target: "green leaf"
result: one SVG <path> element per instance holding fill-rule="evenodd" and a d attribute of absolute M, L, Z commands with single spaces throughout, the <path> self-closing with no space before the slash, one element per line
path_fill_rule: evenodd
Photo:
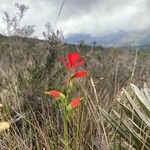
<path fill-rule="evenodd" d="M 148 126 L 150 127 L 150 121 L 146 115 L 142 114 L 140 110 L 133 101 L 129 94 L 126 92 L 127 91 L 123 89 L 124 92 L 127 98 L 127 99 L 137 114 L 140 119 L 141 120 Z"/>
<path fill-rule="evenodd" d="M 148 101 L 147 97 L 146 98 L 144 94 L 144 93 L 137 88 L 134 84 L 131 84 L 131 87 L 138 98 L 139 99 L 137 99 L 140 105 L 143 109 L 143 110 L 147 115 L 150 119 L 150 98 Z M 150 95 L 147 93 L 148 91 L 146 93 L 147 96 Z"/>
<path fill-rule="evenodd" d="M 133 147 L 137 149 L 137 148 L 141 148 L 139 149 L 143 148 L 143 150 L 149 150 L 148 146 L 150 145 L 142 139 L 139 138 L 137 133 L 128 126 L 125 124 L 120 120 L 120 123 L 119 123 L 109 114 L 104 110 L 101 107 L 100 110 L 103 115 L 113 127 L 114 127 L 121 137 L 128 141 L 130 145 L 132 142 Z M 120 119 L 119 117 L 118 119 Z"/>

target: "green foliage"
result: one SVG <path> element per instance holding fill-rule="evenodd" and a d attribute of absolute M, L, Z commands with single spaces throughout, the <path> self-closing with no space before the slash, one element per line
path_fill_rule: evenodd
<path fill-rule="evenodd" d="M 115 111 L 114 110 L 114 115 L 111 115 L 101 108 L 100 107 L 101 112 L 103 115 L 110 123 L 115 129 L 117 131 L 121 138 L 123 138 L 127 141 L 129 145 L 132 145 L 135 149 L 139 150 L 143 149 L 144 150 L 149 150 L 150 148 L 150 135 L 149 131 L 150 125 L 150 89 L 145 85 L 143 89 L 141 90 L 138 89 L 135 85 L 131 84 L 132 89 L 134 92 L 135 96 L 133 97 L 132 98 L 126 90 L 124 90 L 124 91 L 126 98 L 126 100 L 128 101 L 124 102 L 120 100 L 119 102 L 121 106 L 123 111 L 120 114 Z"/>

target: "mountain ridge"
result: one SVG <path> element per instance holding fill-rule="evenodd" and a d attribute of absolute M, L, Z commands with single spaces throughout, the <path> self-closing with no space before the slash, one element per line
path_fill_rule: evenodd
<path fill-rule="evenodd" d="M 138 45 L 150 45 L 150 35 L 145 36 L 144 38 L 138 37 L 134 37 L 133 35 L 123 31 L 120 31 L 115 33 L 109 34 L 108 34 L 100 36 L 92 36 L 89 34 L 72 34 L 64 38 L 64 41 L 69 43 L 74 44 L 81 42 L 79 41 L 83 41 L 87 44 L 92 44 L 93 41 L 97 41 L 95 42 L 99 45 L 105 46 L 103 47 L 108 47 L 124 45 L 133 45 L 131 44 L 136 43 Z"/>

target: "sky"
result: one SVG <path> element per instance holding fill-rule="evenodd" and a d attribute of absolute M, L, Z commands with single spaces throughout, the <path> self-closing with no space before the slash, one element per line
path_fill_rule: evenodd
<path fill-rule="evenodd" d="M 0 31 L 4 30 L 5 26 L 3 22 L 3 11 L 8 11 L 12 15 L 16 10 L 15 5 L 14 7 L 15 2 L 29 6 L 29 10 L 26 13 L 22 21 L 22 24 L 31 25 L 35 25 L 35 31 L 36 29 L 35 36 L 41 37 L 44 30 L 44 26 L 48 21 L 55 28 L 63 31 L 64 37 L 73 34 L 89 34 L 92 36 L 101 36 L 114 33 L 121 31 L 145 35 L 150 33 L 150 0 L 65 0 L 65 2 L 58 20 L 57 19 L 58 14 L 63 1 L 64 0 L 17 0 L 0 0 Z"/>

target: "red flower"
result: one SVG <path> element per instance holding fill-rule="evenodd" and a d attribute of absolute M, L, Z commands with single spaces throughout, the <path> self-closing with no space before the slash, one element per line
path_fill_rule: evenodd
<path fill-rule="evenodd" d="M 63 100 L 64 98 L 65 100 L 65 95 L 64 94 L 60 92 L 55 90 L 50 90 L 52 91 L 46 92 L 44 93 L 47 94 L 55 98 L 58 98 Z"/>
<path fill-rule="evenodd" d="M 69 105 L 69 107 L 74 108 L 76 108 L 79 104 L 81 100 L 80 98 L 75 98 L 77 99 L 72 100 Z"/>
<path fill-rule="evenodd" d="M 88 73 L 85 71 L 80 71 L 76 72 L 73 76 L 73 78 L 78 78 L 86 76 Z"/>
<path fill-rule="evenodd" d="M 77 68 L 85 63 L 85 59 L 81 57 L 80 53 L 76 52 L 72 52 L 68 54 L 67 57 L 67 62 L 62 56 L 61 60 L 64 65 L 68 70 L 72 68 Z"/>

